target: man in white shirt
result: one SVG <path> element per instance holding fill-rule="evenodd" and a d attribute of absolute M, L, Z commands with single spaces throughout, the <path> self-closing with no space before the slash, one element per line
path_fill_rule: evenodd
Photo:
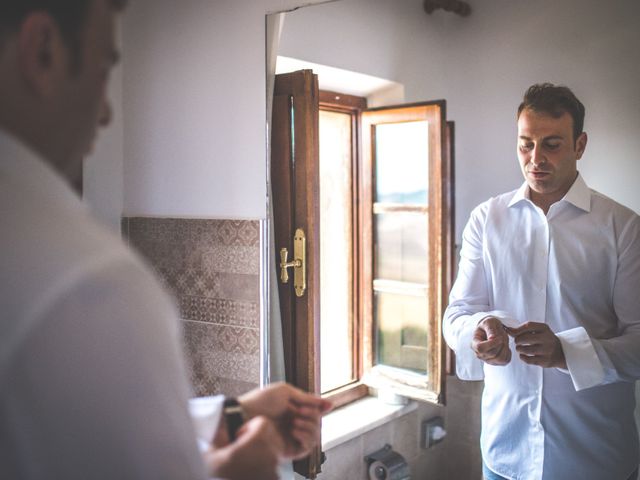
<path fill-rule="evenodd" d="M 321 414 L 331 406 L 321 399 L 284 384 L 249 393 L 236 400 L 219 397 L 196 399 L 188 406 L 189 388 L 185 376 L 176 309 L 147 267 L 112 234 L 95 222 L 70 186 L 78 182 L 83 157 L 91 150 L 98 125 L 109 123 L 110 111 L 105 95 L 108 73 L 119 55 L 114 42 L 115 19 L 125 0 L 4 0 L 0 4 L 0 322 L 0 479 L 203 479 L 210 476 L 232 479 L 276 479 L 279 461 L 304 456 L 317 441 Z"/>
<path fill-rule="evenodd" d="M 640 217 L 629 209 L 588 188 L 576 167 L 586 148 L 587 136 L 583 130 L 584 106 L 568 88 L 546 84 L 530 86 L 518 111 L 518 156 L 525 182 L 519 189 L 490 199 L 474 209 L 464 231 L 459 271 L 444 318 L 444 339 L 456 351 L 458 377 L 469 380 L 484 380 L 481 445 L 486 479 L 593 479 L 636 479 L 639 448 L 634 416 L 634 383 L 640 376 Z"/>

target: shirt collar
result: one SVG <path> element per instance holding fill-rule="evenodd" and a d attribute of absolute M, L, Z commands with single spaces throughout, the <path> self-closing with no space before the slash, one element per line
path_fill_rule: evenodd
<path fill-rule="evenodd" d="M 590 212 L 591 200 L 591 192 L 579 172 L 576 178 L 569 190 L 561 200 L 570 203 L 579 208 L 587 212 Z M 530 201 L 530 193 L 526 180 L 514 194 L 508 206 L 511 207 L 522 201 Z"/>
<path fill-rule="evenodd" d="M 39 155 L 26 145 L 4 130 L 0 129 L 0 182 L 4 179 L 10 181 L 13 186 L 30 195 L 39 198 L 43 204 L 60 208 L 80 210 L 86 211 L 86 207 L 76 193 L 59 173 Z"/>
<path fill-rule="evenodd" d="M 508 205 L 510 207 L 518 203 L 529 199 L 529 191 L 527 183 L 526 184 L 526 180 L 515 193 L 512 198 Z"/>
<path fill-rule="evenodd" d="M 578 172 L 578 176 L 569 190 L 562 200 L 568 202 L 581 209 L 587 212 L 590 212 L 591 202 L 591 191 L 580 174 Z"/>

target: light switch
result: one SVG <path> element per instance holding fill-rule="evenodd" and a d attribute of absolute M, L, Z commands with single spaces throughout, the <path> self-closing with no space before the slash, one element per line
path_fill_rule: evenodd
<path fill-rule="evenodd" d="M 441 442 L 445 437 L 447 432 L 444 427 L 444 422 L 443 418 L 438 416 L 427 420 L 422 421 L 421 428 L 421 447 L 425 449 L 429 448 L 437 443 Z"/>

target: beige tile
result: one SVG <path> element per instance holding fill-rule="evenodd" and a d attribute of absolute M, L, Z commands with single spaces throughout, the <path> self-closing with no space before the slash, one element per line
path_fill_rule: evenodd
<path fill-rule="evenodd" d="M 322 466 L 322 471 L 317 480 L 366 480 L 364 457 L 362 445 L 362 437 L 358 437 L 325 452 L 327 457 L 325 462 Z"/>
<path fill-rule="evenodd" d="M 458 442 L 464 442 L 468 444 L 479 443 L 481 423 L 480 400 L 470 397 L 460 397 L 458 398 L 452 398 L 448 403 L 445 416 L 445 426 L 448 438 Z"/>
<path fill-rule="evenodd" d="M 428 451 L 425 451 L 411 462 L 410 461 L 412 475 L 411 479 L 418 480 L 460 480 L 447 475 L 447 467 L 446 462 L 451 461 L 450 457 L 445 454 L 444 443 L 435 446 Z"/>
<path fill-rule="evenodd" d="M 419 442 L 420 423 L 418 410 L 398 418 L 391 422 L 391 429 L 392 435 L 389 443 L 392 445 L 393 449 L 402 455 L 408 462 L 416 457 L 420 453 Z"/>
<path fill-rule="evenodd" d="M 382 448 L 387 444 L 391 444 L 392 448 L 395 449 L 395 445 L 392 444 L 392 421 L 363 434 L 363 443 L 364 455 L 370 454 Z"/>
<path fill-rule="evenodd" d="M 468 445 L 452 442 L 447 453 L 448 460 L 445 466 L 447 474 L 445 478 L 449 478 L 458 480 L 478 480 L 482 477 L 481 470 L 481 466 L 478 462 L 478 458 Z"/>

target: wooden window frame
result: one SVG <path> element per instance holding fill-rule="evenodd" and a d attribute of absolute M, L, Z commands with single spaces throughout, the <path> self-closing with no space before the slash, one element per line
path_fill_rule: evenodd
<path fill-rule="evenodd" d="M 373 165 L 366 164 L 371 157 L 367 152 L 370 147 L 362 144 L 362 112 L 367 111 L 374 112 L 378 109 L 367 109 L 365 98 L 328 91 L 319 91 L 319 109 L 323 110 L 351 114 L 352 149 L 353 247 L 354 270 L 353 281 L 353 343 L 352 358 L 355 380 L 323 395 L 331 400 L 338 407 L 369 395 L 369 387 L 363 380 L 365 373 L 371 371 L 374 365 L 374 328 L 372 292 L 373 273 L 372 266 L 373 233 L 372 224 Z M 430 203 L 434 201 L 434 195 L 438 196 L 441 206 L 436 228 L 430 225 L 430 235 L 436 237 L 429 243 L 438 242 L 439 261 L 432 257 L 430 261 L 437 263 L 437 282 L 429 286 L 429 297 L 432 305 L 431 314 L 434 319 L 429 326 L 429 338 L 437 338 L 436 347 L 431 353 L 431 363 L 437 364 L 437 368 L 430 371 L 430 389 L 437 391 L 436 395 L 422 395 L 420 399 L 443 404 L 445 400 L 445 387 L 444 376 L 455 371 L 455 360 L 452 351 L 445 347 L 442 339 L 440 319 L 445 308 L 453 277 L 454 255 L 453 242 L 454 222 L 454 170 L 454 123 L 446 121 L 446 101 L 439 101 L 402 105 L 406 107 L 436 105 L 441 109 L 440 126 L 442 137 L 437 149 L 437 156 L 442 160 L 435 168 L 437 188 L 431 188 Z"/>
<path fill-rule="evenodd" d="M 429 119 L 429 145 L 430 150 L 428 219 L 429 227 L 429 251 L 430 279 L 428 287 L 430 302 L 430 321 L 428 327 L 428 337 L 430 341 L 425 381 L 403 369 L 375 365 L 374 352 L 375 329 L 373 314 L 373 288 L 363 289 L 364 317 L 364 345 L 369 347 L 364 356 L 366 377 L 365 382 L 375 388 L 383 388 L 404 396 L 433 403 L 444 404 L 445 384 L 444 380 L 446 360 L 441 321 L 447 299 L 444 294 L 447 287 L 446 277 L 448 270 L 446 263 L 451 256 L 447 252 L 449 243 L 447 233 L 451 220 L 451 214 L 446 197 L 448 178 L 447 164 L 450 159 L 446 152 L 446 102 L 442 100 L 431 101 L 381 107 L 367 110 L 363 116 L 362 127 L 362 175 L 364 184 L 362 188 L 363 230 L 363 242 L 365 265 L 369 270 L 364 276 L 373 280 L 373 249 L 374 245 L 373 218 L 374 161 L 375 125 L 387 123 L 406 122 Z"/>
<path fill-rule="evenodd" d="M 362 297 L 363 279 L 362 274 L 361 227 L 362 221 L 359 203 L 360 193 L 360 174 L 361 170 L 359 150 L 360 138 L 360 115 L 367 107 L 366 98 L 334 92 L 321 90 L 319 94 L 319 110 L 349 114 L 351 118 L 352 172 L 352 215 L 353 249 L 352 253 L 354 274 L 352 281 L 353 300 L 352 305 L 353 331 L 352 362 L 355 380 L 343 386 L 328 392 L 322 396 L 331 400 L 336 408 L 369 395 L 369 388 L 360 381 L 364 373 L 363 356 L 363 324 Z"/>

